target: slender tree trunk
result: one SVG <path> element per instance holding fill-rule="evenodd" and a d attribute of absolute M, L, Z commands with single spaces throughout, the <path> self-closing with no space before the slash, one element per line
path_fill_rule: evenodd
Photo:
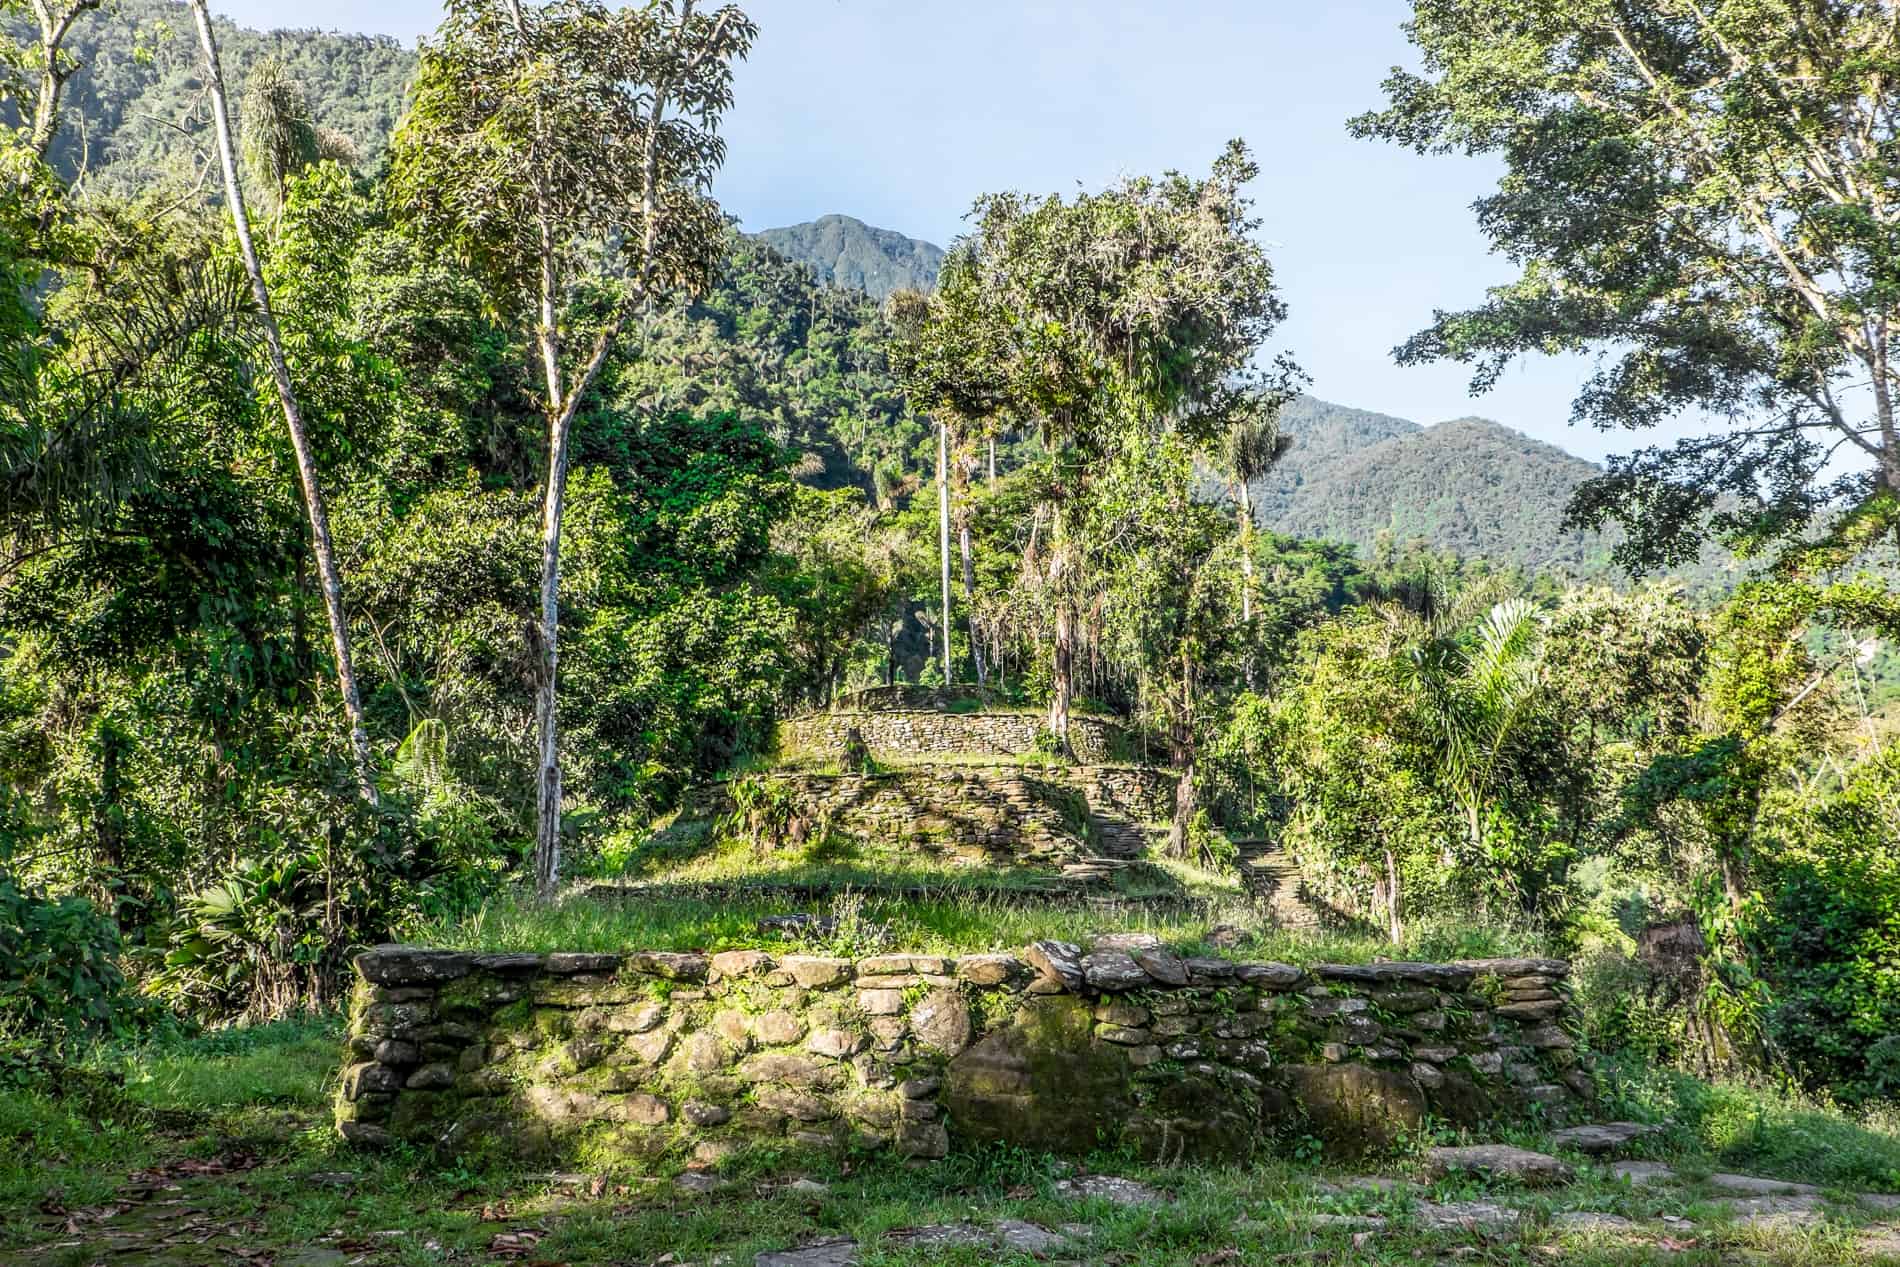
<path fill-rule="evenodd" d="M 1394 852 L 1389 847 L 1383 851 L 1386 876 L 1386 891 L 1389 941 L 1396 947 L 1402 940 L 1400 882 Z"/>
<path fill-rule="evenodd" d="M 1241 568 L 1242 574 L 1242 620 L 1244 626 L 1250 627 L 1253 619 L 1252 606 L 1254 586 L 1254 569 L 1251 548 L 1253 525 L 1250 490 L 1246 482 L 1240 481 L 1239 488 Z"/>
<path fill-rule="evenodd" d="M 314 458 L 288 368 L 281 336 L 250 231 L 237 170 L 236 157 L 219 55 L 206 0 L 190 0 L 204 56 L 227 202 L 267 346 L 272 373 L 293 448 L 311 532 L 311 539 L 332 636 L 339 687 L 350 729 L 351 745 L 360 794 L 373 805 L 379 801 L 354 667 L 342 587 Z"/>
<path fill-rule="evenodd" d="M 997 478 L 996 457 L 996 441 L 992 435 L 988 440 L 988 458 L 987 481 L 989 487 L 993 492 Z"/>
<path fill-rule="evenodd" d="M 1074 614 L 1068 595 L 1068 536 L 1064 525 L 1065 509 L 1059 502 L 1053 507 L 1051 530 L 1051 560 L 1048 571 L 1048 589 L 1054 605 L 1054 632 L 1049 726 L 1059 754 L 1070 755 L 1069 725 L 1072 701 L 1074 654 Z"/>
<path fill-rule="evenodd" d="M 961 569 L 974 674 L 979 688 L 987 685 L 987 666 L 974 620 L 975 604 L 975 586 L 971 535 L 967 511 L 959 526 L 959 543 L 961 559 Z"/>
<path fill-rule="evenodd" d="M 939 435 L 937 475 L 939 510 L 940 566 L 942 626 L 941 662 L 944 685 L 948 687 L 953 680 L 951 592 L 950 513 L 947 430 L 947 423 L 940 420 L 938 426 Z"/>

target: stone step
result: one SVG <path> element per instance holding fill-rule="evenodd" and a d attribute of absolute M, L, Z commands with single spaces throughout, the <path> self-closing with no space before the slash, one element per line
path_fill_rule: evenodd
<path fill-rule="evenodd" d="M 1257 904 L 1263 907 L 1280 927 L 1294 929 L 1314 929 L 1327 922 L 1322 906 L 1310 899 L 1305 892 L 1301 872 L 1292 858 L 1272 840 L 1238 840 L 1236 861 L 1242 883 Z"/>

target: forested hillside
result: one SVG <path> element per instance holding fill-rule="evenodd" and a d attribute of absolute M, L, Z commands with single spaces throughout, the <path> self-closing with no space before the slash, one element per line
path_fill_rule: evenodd
<path fill-rule="evenodd" d="M 1574 575 L 1598 575 L 1608 567 L 1607 548 L 1597 535 L 1563 529 L 1563 512 L 1575 487 L 1598 471 L 1592 464 L 1485 418 L 1463 418 L 1429 427 L 1303 397 L 1288 408 L 1283 421 L 1295 438 L 1293 449 L 1254 489 L 1259 523 L 1290 535 L 1343 539 L 1366 549 L 1384 532 L 1400 540 L 1420 538 L 1439 548 L 1534 570 L 1557 568 Z"/>
<path fill-rule="evenodd" d="M 683 312 L 668 313 L 650 328 L 649 365 L 640 371 L 664 405 L 744 408 L 769 424 L 775 438 L 807 456 L 800 474 L 820 486 L 854 485 L 890 497 L 924 475 L 931 457 L 927 428 L 906 413 L 883 357 L 876 302 L 898 289 L 934 287 L 944 252 L 936 245 L 832 213 L 811 222 L 756 233 L 766 252 L 734 235 L 731 263 L 715 290 Z M 1592 465 L 1496 424 L 1472 419 L 1427 429 L 1408 421 L 1301 396 L 1285 414 L 1297 442 L 1290 456 L 1255 487 L 1257 521 L 1281 534 L 1330 537 L 1366 548 L 1385 534 L 1529 569 L 1555 566 L 1578 576 L 1604 573 L 1608 547 L 1590 535 L 1560 530 L 1563 505 Z M 201 76 L 183 6 L 171 0 L 125 0 L 77 27 L 70 47 L 80 68 L 68 85 L 69 105 L 53 157 L 56 168 L 102 193 L 119 195 L 197 181 L 209 150 Z M 274 56 L 307 97 L 314 123 L 347 136 L 369 170 L 385 147 L 415 67 L 415 55 L 392 39 L 304 30 L 263 33 L 220 24 L 229 76 L 241 85 L 261 59 Z"/>
<path fill-rule="evenodd" d="M 63 124 L 50 157 L 55 169 L 70 179 L 83 171 L 87 187 L 120 196 L 151 189 L 160 182 L 193 184 L 210 155 L 209 125 L 200 66 L 186 7 L 174 0 L 112 0 L 103 11 L 76 23 L 65 47 L 80 69 L 67 84 Z M 416 55 L 389 37 L 307 30 L 258 32 L 221 21 L 217 24 L 228 79 L 241 89 L 260 60 L 273 56 L 307 96 L 314 124 L 346 136 L 366 164 L 373 164 L 386 146 L 416 66 Z"/>
<path fill-rule="evenodd" d="M 821 281 L 845 288 L 859 290 L 879 300 L 902 288 L 928 290 L 936 284 L 944 252 L 939 246 L 890 230 L 873 227 L 847 215 L 827 214 L 814 221 L 760 232 L 757 236 L 791 260 L 810 266 Z"/>

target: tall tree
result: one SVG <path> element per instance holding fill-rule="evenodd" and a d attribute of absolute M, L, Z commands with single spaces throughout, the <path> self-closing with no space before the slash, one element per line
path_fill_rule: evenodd
<path fill-rule="evenodd" d="M 204 59 L 227 204 L 266 346 L 272 376 L 293 449 L 332 638 L 339 687 L 349 725 L 352 756 L 361 795 L 373 804 L 378 798 L 370 749 L 356 677 L 342 584 L 315 459 L 285 355 L 283 340 L 249 226 L 218 48 L 206 0 L 190 0 Z"/>
<path fill-rule="evenodd" d="M 1489 388 L 1512 359 L 1531 352 L 1600 351 L 1605 360 L 1574 401 L 1573 417 L 1606 428 L 1644 429 L 1686 412 L 1729 421 L 1716 432 L 1618 457 L 1572 499 L 1570 520 L 1593 528 L 1614 517 L 1629 531 L 1619 557 L 1637 567 L 1692 557 L 1708 521 L 1732 544 L 1755 548 L 1796 539 L 1821 508 L 1854 510 L 1834 522 L 1833 558 L 1850 557 L 1900 523 L 1900 422 L 1895 413 L 1900 307 L 1900 191 L 1895 83 L 1900 76 L 1900 27 L 1893 4 L 1843 0 L 1417 0 L 1407 32 L 1422 54 L 1422 73 L 1395 70 L 1386 82 L 1387 108 L 1352 120 L 1352 130 L 1424 151 L 1497 154 L 1506 168 L 1496 193 L 1476 204 L 1480 224 L 1500 253 L 1522 263 L 1522 275 L 1470 310 L 1436 313 L 1432 324 L 1397 350 L 1403 364 L 1447 358 L 1474 364 L 1473 392 Z"/>
<path fill-rule="evenodd" d="M 725 153 L 716 125 L 731 103 L 733 63 L 748 51 L 757 29 L 736 6 L 697 14 L 692 0 L 654 0 L 637 8 L 613 9 L 594 0 L 560 0 L 534 7 L 517 0 L 451 0 L 442 29 L 423 49 L 413 105 L 391 147 L 391 194 L 401 214 L 482 274 L 498 307 L 510 317 L 529 316 L 545 388 L 540 402 L 547 422 L 539 609 L 534 627 L 538 753 L 535 873 L 538 890 L 551 894 L 560 875 L 562 799 L 557 710 L 560 539 L 573 428 L 578 411 L 629 320 L 661 298 L 706 288 L 724 243 L 722 216 L 706 190 Z M 592 321 L 576 312 L 577 298 L 604 243 L 613 257 L 606 297 L 591 292 Z M 566 349 L 577 325 L 591 328 L 591 345 L 576 363 Z"/>
<path fill-rule="evenodd" d="M 1077 537 L 1093 473 L 1116 452 L 1175 428 L 1194 444 L 1207 446 L 1248 406 L 1262 376 L 1250 369 L 1255 354 L 1284 314 L 1243 188 L 1259 171 L 1243 143 L 1234 141 L 1203 180 L 1176 173 L 1125 180 L 1100 194 L 1034 199 L 1013 192 L 979 198 L 973 213 L 977 228 L 947 256 L 937 301 L 915 342 L 912 399 L 990 429 L 1006 423 L 1038 427 L 1048 457 L 1042 489 L 1046 535 L 1025 559 L 1030 578 L 1045 599 L 1052 635 L 1050 730 L 1066 750 L 1078 637 L 1086 587 L 1083 544 Z"/>

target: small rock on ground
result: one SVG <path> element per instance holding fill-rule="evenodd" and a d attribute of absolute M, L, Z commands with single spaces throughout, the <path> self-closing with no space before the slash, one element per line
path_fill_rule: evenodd
<path fill-rule="evenodd" d="M 1812 1185 L 1796 1183 L 1761 1177 L 1736 1174 L 1719 1173 L 1710 1175 L 1706 1181 L 1709 1186 L 1721 1191 L 1750 1196 L 1763 1196 L 1792 1194 L 1807 1195 L 1817 1194 L 1820 1189 Z"/>
<path fill-rule="evenodd" d="M 1067 1246 L 1068 1238 L 1062 1234 L 1032 1223 L 1016 1220 L 1000 1220 L 996 1225 L 996 1233 L 1004 1246 L 1017 1252 L 1032 1255 L 1039 1255 Z"/>
<path fill-rule="evenodd" d="M 846 1238 L 832 1238 L 788 1250 L 763 1252 L 755 1256 L 754 1267 L 854 1267 L 857 1261 L 857 1247 L 855 1242 Z"/>
<path fill-rule="evenodd" d="M 1416 1206 L 1415 1217 L 1422 1226 L 1432 1230 L 1451 1230 L 1496 1231 L 1514 1227 L 1524 1216 L 1517 1210 L 1491 1202 L 1472 1201 L 1440 1203 L 1424 1202 Z"/>
<path fill-rule="evenodd" d="M 1307 1216 L 1306 1222 L 1311 1226 L 1337 1228 L 1352 1231 L 1370 1231 L 1383 1229 L 1388 1221 L 1383 1216 L 1322 1213 Z"/>
<path fill-rule="evenodd" d="M 1570 1167 L 1554 1157 L 1507 1145 L 1479 1145 L 1477 1146 L 1432 1148 L 1428 1154 L 1428 1161 L 1434 1173 L 1441 1175 L 1458 1171 L 1470 1172 L 1488 1177 L 1513 1179 L 1530 1186 L 1542 1186 L 1569 1182 L 1574 1177 Z"/>
<path fill-rule="evenodd" d="M 1672 1181 L 1676 1175 L 1669 1166 L 1653 1162 L 1632 1161 L 1618 1163 L 1610 1169 L 1614 1177 L 1625 1179 L 1634 1187 L 1642 1187 Z"/>
<path fill-rule="evenodd" d="M 1554 1132 L 1551 1137 L 1552 1146 L 1576 1151 L 1593 1156 L 1606 1156 L 1614 1154 L 1636 1142 L 1657 1133 L 1658 1128 L 1630 1122 L 1611 1122 L 1571 1127 Z"/>
<path fill-rule="evenodd" d="M 1057 1181 L 1053 1189 L 1057 1197 L 1067 1200 L 1100 1199 L 1123 1206 L 1141 1206 L 1161 1203 L 1164 1199 L 1161 1193 L 1138 1182 L 1116 1176 L 1095 1175 Z"/>

